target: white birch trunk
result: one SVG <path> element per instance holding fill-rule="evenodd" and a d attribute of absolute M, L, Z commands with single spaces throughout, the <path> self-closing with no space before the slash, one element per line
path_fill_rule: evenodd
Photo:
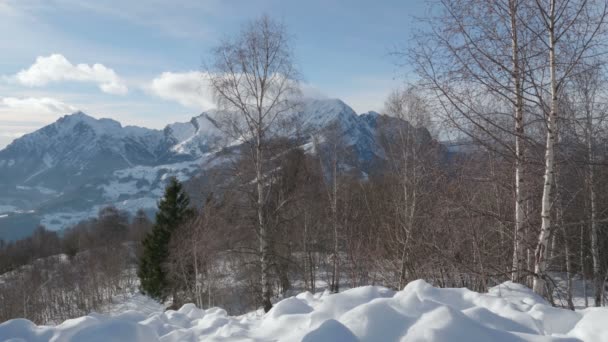
<path fill-rule="evenodd" d="M 261 273 L 262 302 L 265 312 L 268 312 L 272 307 L 271 299 L 270 272 L 270 248 L 268 240 L 266 224 L 264 214 L 264 195 L 263 172 L 263 168 L 262 163 L 263 159 L 262 140 L 262 132 L 258 129 L 256 140 L 256 159 L 255 163 L 256 171 L 257 203 L 257 207 L 259 242 Z M 260 118 L 262 116 L 260 112 Z"/>
<path fill-rule="evenodd" d="M 540 295 L 546 295 L 546 285 L 547 249 L 550 237 L 551 223 L 552 190 L 554 179 L 554 149 L 557 132 L 557 113 L 558 107 L 556 69 L 556 63 L 555 12 L 555 0 L 550 0 L 550 6 L 549 25 L 548 29 L 549 33 L 549 52 L 551 95 L 550 111 L 547 121 L 544 181 L 541 208 L 541 229 L 535 251 L 535 262 L 533 288 L 534 292 Z"/>
<path fill-rule="evenodd" d="M 510 0 L 509 3 L 511 24 L 512 44 L 513 77 L 515 104 L 515 150 L 516 154 L 515 163 L 515 220 L 513 242 L 513 260 L 511 278 L 512 281 L 518 281 L 520 277 L 519 273 L 522 266 L 522 250 L 523 238 L 522 234 L 524 219 L 523 209 L 524 204 L 523 189 L 524 180 L 523 173 L 523 151 L 522 140 L 524 132 L 523 121 L 523 104 L 521 84 L 521 77 L 519 61 L 519 51 L 517 25 L 517 5 L 516 0 Z"/>
<path fill-rule="evenodd" d="M 594 303 L 596 307 L 601 306 L 603 277 L 601 271 L 598 236 L 597 211 L 596 194 L 594 186 L 594 179 L 595 173 L 593 148 L 592 121 L 591 114 L 589 108 L 587 111 L 586 136 L 589 162 L 588 171 L 588 183 L 590 206 L 590 218 L 591 248 L 591 252 L 593 265 Z"/>
<path fill-rule="evenodd" d="M 332 279 L 331 290 L 332 293 L 339 293 L 339 230 L 338 226 L 337 207 L 338 185 L 337 183 L 338 179 L 337 174 L 338 170 L 337 151 L 337 147 L 338 146 L 334 145 L 334 155 L 332 163 L 332 171 L 333 183 L 331 200 L 332 212 L 333 238 L 333 253 L 332 257 L 333 265 Z"/>
<path fill-rule="evenodd" d="M 564 226 L 562 224 L 561 229 L 564 240 L 564 250 L 566 267 L 567 287 L 567 292 L 566 297 L 569 309 L 574 310 L 573 296 L 572 289 L 572 269 L 569 240 Z"/>

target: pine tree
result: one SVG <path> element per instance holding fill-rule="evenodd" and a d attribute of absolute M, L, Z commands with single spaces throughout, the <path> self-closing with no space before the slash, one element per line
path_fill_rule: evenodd
<path fill-rule="evenodd" d="M 189 206 L 189 198 L 183 189 L 182 185 L 176 178 L 172 178 L 167 186 L 163 197 L 159 202 L 155 223 L 151 232 L 147 234 L 143 242 L 143 252 L 139 262 L 138 276 L 140 280 L 140 285 L 142 292 L 158 300 L 163 301 L 166 299 L 169 292 L 170 280 L 167 275 L 167 271 L 165 265 L 169 256 L 169 244 L 172 233 L 192 215 L 192 210 Z"/>

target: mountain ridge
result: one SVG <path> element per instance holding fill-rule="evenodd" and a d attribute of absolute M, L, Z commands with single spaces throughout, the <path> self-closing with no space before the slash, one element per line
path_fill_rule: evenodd
<path fill-rule="evenodd" d="M 161 196 L 165 180 L 172 176 L 184 181 L 201 172 L 203 162 L 209 163 L 217 158 L 216 152 L 226 145 L 226 137 L 219 128 L 217 121 L 218 112 L 205 112 L 193 117 L 188 121 L 169 124 L 161 131 L 137 126 L 122 126 L 118 121 L 110 119 L 96 119 L 80 111 L 62 117 L 53 123 L 15 140 L 0 152 L 0 232 L 0 239 L 10 234 L 3 233 L 4 226 L 11 225 L 10 219 L 28 214 L 32 216 L 32 222 L 41 223 L 50 229 L 60 230 L 83 219 L 94 216 L 102 206 L 111 205 L 132 212 L 140 208 L 154 210 L 157 199 Z M 354 151 L 362 168 L 368 168 L 385 156 L 377 136 L 378 119 L 385 117 L 375 112 L 368 112 L 360 115 L 340 99 L 306 99 L 298 111 L 291 114 L 300 122 L 297 133 L 293 130 L 283 134 L 291 137 L 302 134 L 305 142 L 310 141 L 314 135 L 331 127 L 336 128 L 348 147 Z"/>

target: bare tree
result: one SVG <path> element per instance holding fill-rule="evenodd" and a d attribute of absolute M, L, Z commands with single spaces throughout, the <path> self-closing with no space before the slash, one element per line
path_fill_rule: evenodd
<path fill-rule="evenodd" d="M 549 78 L 547 83 L 542 78 L 530 77 L 539 93 L 538 98 L 545 112 L 546 128 L 543 186 L 541 204 L 541 226 L 535 253 L 533 290 L 540 294 L 547 294 L 546 276 L 548 247 L 552 229 L 552 193 L 555 181 L 555 148 L 558 137 L 558 123 L 560 115 L 560 93 L 576 68 L 598 52 L 598 40 L 603 33 L 608 2 L 584 0 L 560 2 L 556 0 L 551 0 L 546 3 L 536 0 L 536 18 L 542 31 L 532 29 L 533 33 L 538 39 L 539 49 L 546 52 L 540 60 L 540 71 L 547 67 Z M 549 104 L 544 101 L 544 97 L 550 97 Z"/>
<path fill-rule="evenodd" d="M 423 85 L 433 93 L 445 118 L 465 137 L 497 153 L 497 157 L 512 159 L 514 164 L 512 186 L 514 194 L 513 213 L 513 246 L 511 276 L 512 281 L 520 280 L 523 265 L 524 233 L 523 229 L 527 219 L 525 192 L 525 144 L 528 138 L 525 134 L 526 116 L 526 104 L 530 102 L 525 90 L 526 59 L 530 58 L 529 45 L 533 37 L 525 32 L 529 13 L 523 7 L 524 2 L 519 0 L 457 1 L 439 0 L 435 16 L 429 19 L 436 28 L 418 37 L 419 46 L 412 50 L 411 58 L 417 67 Z"/>
<path fill-rule="evenodd" d="M 324 144 L 320 143 L 318 138 L 312 139 L 318 155 L 321 177 L 327 197 L 327 202 L 329 209 L 329 225 L 332 233 L 331 244 L 331 276 L 329 282 L 331 293 L 339 293 L 341 268 L 340 247 L 342 233 L 340 217 L 342 213 L 341 203 L 343 176 L 344 170 L 342 170 L 346 157 L 348 153 L 346 144 L 342 137 L 342 129 L 338 123 L 334 123 L 325 129 L 322 133 L 322 137 Z"/>
<path fill-rule="evenodd" d="M 385 103 L 385 113 L 391 117 L 398 119 L 398 121 L 387 118 L 385 125 L 382 125 L 384 138 L 384 145 L 388 155 L 390 169 L 397 175 L 396 184 L 399 190 L 394 192 L 395 213 L 397 217 L 398 228 L 394 238 L 401 246 L 400 251 L 398 288 L 402 289 L 409 278 L 408 273 L 412 268 L 410 261 L 411 257 L 411 247 L 414 242 L 414 229 L 419 222 L 421 198 L 427 195 L 423 189 L 424 181 L 431 170 L 425 169 L 425 159 L 423 154 L 428 147 L 430 139 L 426 130 L 431 128 L 431 117 L 426 100 L 419 94 L 415 88 L 411 86 L 405 89 L 392 91 Z"/>
<path fill-rule="evenodd" d="M 268 141 L 280 127 L 280 123 L 296 106 L 294 98 L 298 93 L 298 73 L 293 62 L 289 39 L 284 25 L 264 16 L 247 24 L 237 37 L 225 41 L 213 51 L 213 62 L 208 72 L 211 87 L 222 114 L 220 121 L 223 129 L 233 137 L 242 141 L 255 169 L 255 174 L 257 225 L 261 270 L 261 295 L 263 307 L 267 312 L 272 307 L 271 298 L 270 274 L 271 270 L 270 249 L 265 210 L 268 199 L 266 185 L 267 166 L 271 157 L 268 152 Z"/>
<path fill-rule="evenodd" d="M 514 160 L 514 220 L 511 280 L 521 279 L 524 262 L 524 248 L 534 249 L 534 272 L 533 287 L 536 292 L 548 295 L 546 287 L 548 246 L 552 235 L 552 206 L 555 186 L 556 150 L 563 88 L 578 67 L 586 65 L 590 57 L 601 55 L 601 40 L 606 12 L 606 2 L 602 0 L 556 1 L 527 1 L 510 0 L 474 1 L 455 1 L 439 0 L 433 17 L 429 19 L 434 28 L 418 36 L 418 46 L 412 50 L 411 56 L 423 85 L 434 94 L 439 107 L 448 121 L 464 135 L 486 148 L 495 152 L 498 158 L 508 158 Z M 539 200 L 532 203 L 536 193 L 532 191 L 536 180 L 540 184 L 540 177 L 523 182 L 530 173 L 524 173 L 525 168 L 535 163 L 531 159 L 540 145 L 536 142 L 537 137 L 543 140 L 543 174 Z M 535 243 L 526 243 L 524 227 L 532 227 L 531 211 L 540 208 L 540 229 Z M 510 127 L 509 116 L 513 119 L 514 125 Z M 528 272 L 532 264 L 528 256 Z"/>
<path fill-rule="evenodd" d="M 602 162 L 595 156 L 598 152 L 598 141 L 601 136 L 604 125 L 608 116 L 608 108 L 605 101 L 605 94 L 602 93 L 601 88 L 606 79 L 602 69 L 602 64 L 598 63 L 579 66 L 567 86 L 568 88 L 570 110 L 566 112 L 568 123 L 574 128 L 570 130 L 575 136 L 571 143 L 578 143 L 582 148 L 575 151 L 583 150 L 583 153 L 577 153 L 572 162 L 579 166 L 583 166 L 584 172 L 585 187 L 587 195 L 588 209 L 588 214 L 581 218 L 587 220 L 590 234 L 592 265 L 594 281 L 594 296 L 595 306 L 601 306 L 603 287 L 603 277 L 600 244 L 600 213 L 598 196 L 597 167 Z"/>

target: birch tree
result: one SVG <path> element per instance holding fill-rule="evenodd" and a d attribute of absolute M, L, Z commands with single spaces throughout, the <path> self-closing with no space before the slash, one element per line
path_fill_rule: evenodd
<path fill-rule="evenodd" d="M 584 152 L 582 159 L 577 154 L 576 164 L 584 166 L 585 189 L 587 193 L 588 211 L 586 217 L 590 234 L 591 246 L 592 267 L 594 280 L 594 306 L 601 306 L 603 287 L 603 281 L 602 264 L 600 252 L 600 216 L 599 202 L 597 194 L 597 167 L 600 162 L 596 156 L 598 148 L 597 140 L 602 134 L 608 111 L 601 89 L 606 80 L 603 72 L 601 63 L 590 63 L 590 65 L 577 69 L 568 87 L 573 108 L 571 120 L 578 141 L 583 147 Z"/>
<path fill-rule="evenodd" d="M 513 245 L 513 261 L 511 281 L 519 281 L 519 271 L 522 267 L 522 245 L 524 240 L 522 234 L 525 221 L 524 206 L 524 169 L 523 171 L 524 157 L 523 139 L 524 137 L 524 107 L 522 77 L 522 65 L 520 57 L 519 28 L 519 14 L 520 0 L 509 0 L 508 11 L 510 23 L 511 47 L 512 61 L 512 76 L 514 107 L 515 135 L 515 211 L 514 215 L 515 219 Z"/>
<path fill-rule="evenodd" d="M 294 98 L 298 93 L 298 73 L 293 61 L 290 41 L 285 26 L 265 15 L 247 24 L 234 39 L 227 39 L 213 51 L 212 63 L 208 71 L 209 82 L 222 116 L 219 121 L 224 130 L 244 143 L 243 152 L 248 153 L 255 170 L 253 182 L 255 187 L 256 230 L 259 241 L 259 248 L 261 299 L 264 310 L 269 311 L 272 306 L 271 299 L 272 293 L 270 281 L 271 267 L 271 248 L 268 233 L 265 209 L 268 202 L 268 192 L 266 180 L 267 167 L 271 156 L 268 150 L 268 141 L 280 126 L 280 122 L 297 106 Z"/>
<path fill-rule="evenodd" d="M 424 170 L 423 149 L 428 147 L 429 140 L 424 133 L 425 129 L 430 129 L 431 123 L 431 117 L 425 100 L 417 91 L 415 87 L 411 86 L 405 89 L 392 91 L 385 103 L 385 111 L 387 115 L 401 120 L 396 123 L 392 120 L 382 126 L 386 140 L 384 145 L 389 157 L 389 166 L 396 176 L 398 190 L 394 192 L 395 196 L 395 211 L 399 228 L 394 240 L 401 245 L 399 265 L 398 289 L 402 289 L 406 284 L 412 266 L 410 261 L 411 247 L 414 242 L 414 229 L 420 210 L 420 199 L 424 197 L 423 184 L 430 170 Z"/>
<path fill-rule="evenodd" d="M 345 141 L 342 138 L 342 128 L 338 123 L 334 123 L 325 129 L 320 136 L 313 139 L 313 143 L 318 154 L 318 158 L 323 186 L 327 197 L 327 201 L 329 212 L 329 225 L 331 232 L 331 254 L 330 258 L 331 266 L 331 273 L 329 281 L 329 285 L 331 293 L 338 293 L 340 286 L 341 260 L 340 255 L 341 239 L 342 231 L 340 218 L 343 216 L 341 204 L 343 175 L 345 173 L 343 168 L 348 152 Z"/>
<path fill-rule="evenodd" d="M 546 276 L 548 248 L 552 227 L 552 218 L 553 190 L 555 179 L 555 148 L 558 137 L 558 129 L 560 113 L 560 107 L 559 100 L 561 91 L 578 66 L 587 63 L 589 58 L 598 52 L 598 40 L 604 32 L 604 24 L 606 13 L 607 3 L 602 1 L 582 0 L 563 1 L 551 0 L 546 2 L 536 1 L 536 18 L 541 23 L 542 31 L 532 31 L 538 38 L 539 48 L 546 53 L 545 66 L 548 70 L 548 82 L 531 78 L 539 92 L 539 100 L 545 112 L 546 130 L 543 185 L 541 204 L 541 226 L 535 251 L 533 291 L 543 295 L 547 294 Z M 549 102 L 545 100 L 548 96 Z"/>
<path fill-rule="evenodd" d="M 527 221 L 525 191 L 525 144 L 528 138 L 525 134 L 526 120 L 525 116 L 526 104 L 531 100 L 526 96 L 525 85 L 526 68 L 530 41 L 534 38 L 525 31 L 529 14 L 521 0 L 459 1 L 439 0 L 436 5 L 436 15 L 429 20 L 434 29 L 418 37 L 419 44 L 410 54 L 424 85 L 435 95 L 444 118 L 463 136 L 495 152 L 500 156 L 513 160 L 513 180 L 511 184 L 514 193 L 513 214 L 513 242 L 512 265 L 509 270 L 512 281 L 519 281 L 522 267 L 524 243 L 523 228 Z"/>

